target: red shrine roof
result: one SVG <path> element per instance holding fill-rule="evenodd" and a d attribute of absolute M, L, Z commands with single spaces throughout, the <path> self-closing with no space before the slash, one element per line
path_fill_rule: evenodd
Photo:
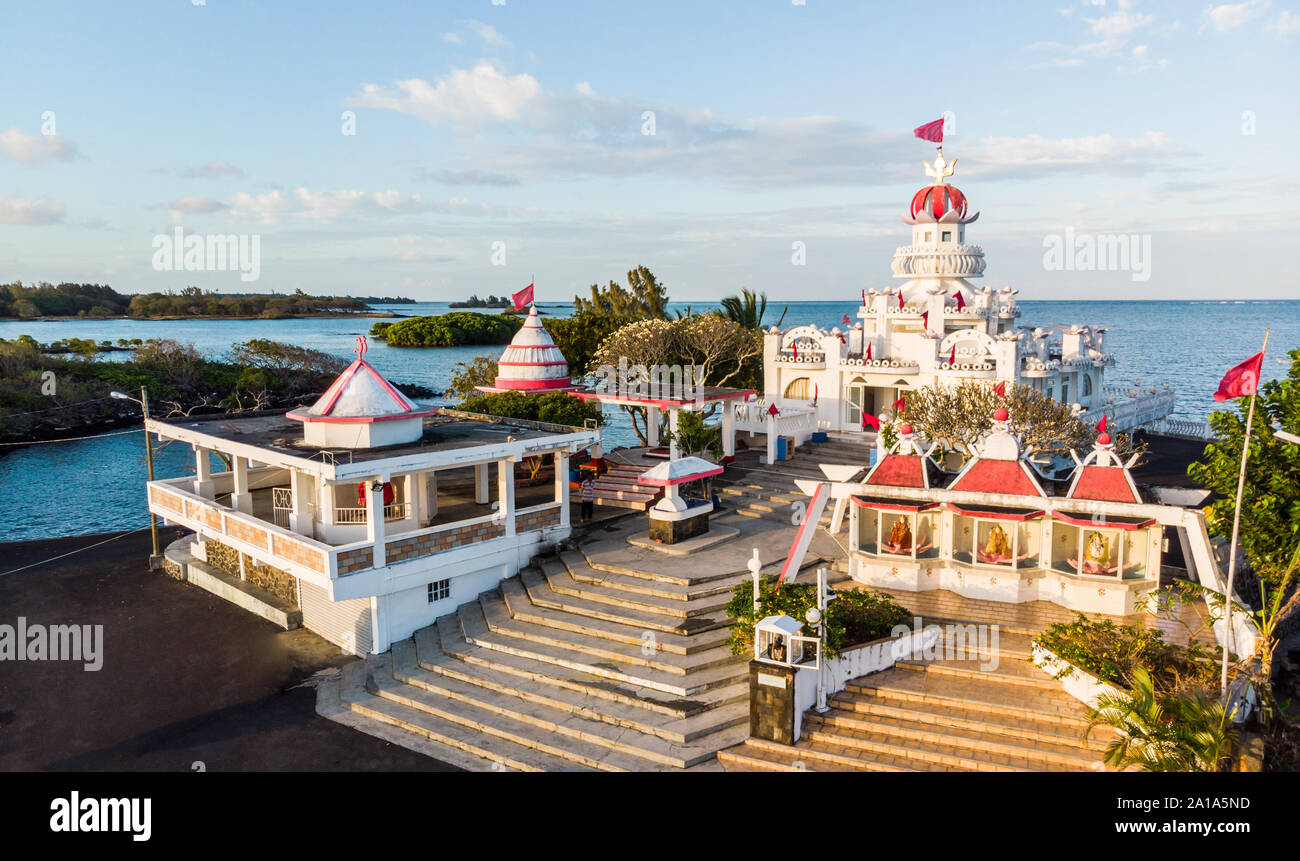
<path fill-rule="evenodd" d="M 1141 503 L 1140 499 L 1127 470 L 1120 466 L 1107 466 L 1085 465 L 1078 472 L 1066 498 L 1129 503 Z"/>
<path fill-rule="evenodd" d="M 926 488 L 930 487 L 926 458 L 917 454 L 902 454 L 892 453 L 887 455 L 874 467 L 865 480 L 866 485 L 918 488 Z"/>
<path fill-rule="evenodd" d="M 948 490 L 1030 496 L 1045 498 L 1046 494 L 1023 462 L 1019 460 L 1003 460 L 978 457 L 966 466 L 949 487 Z"/>
<path fill-rule="evenodd" d="M 437 412 L 436 408 L 422 408 L 413 403 L 382 376 L 372 365 L 359 357 L 350 364 L 310 408 L 298 408 L 287 413 L 288 417 L 297 421 L 314 422 L 369 422 L 424 417 Z"/>
<path fill-rule="evenodd" d="M 956 187 L 949 185 L 929 185 L 917 191 L 911 201 L 910 212 L 913 217 L 926 210 L 937 220 L 950 211 L 956 211 L 957 215 L 964 218 L 967 213 L 968 203 L 963 193 Z"/>

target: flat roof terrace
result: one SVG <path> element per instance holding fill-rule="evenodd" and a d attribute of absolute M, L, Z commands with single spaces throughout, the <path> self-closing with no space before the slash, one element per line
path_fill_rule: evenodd
<path fill-rule="evenodd" d="M 282 410 L 246 415 L 219 415 L 148 420 L 148 431 L 169 439 L 175 439 L 270 465 L 292 466 L 334 479 L 373 473 L 378 461 L 388 468 L 401 468 L 392 462 L 409 459 L 422 465 L 440 466 L 537 453 L 562 448 L 580 448 L 600 441 L 599 429 L 584 429 L 444 410 L 423 420 L 423 436 L 412 442 L 373 448 L 315 447 L 304 443 L 302 424 L 287 418 Z"/>

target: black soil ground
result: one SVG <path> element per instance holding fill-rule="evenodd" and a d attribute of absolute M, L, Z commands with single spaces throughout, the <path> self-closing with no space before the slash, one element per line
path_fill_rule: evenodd
<path fill-rule="evenodd" d="M 354 660 L 307 630 L 287 632 L 201 590 L 148 569 L 150 538 L 147 529 L 27 570 L 13 569 L 93 545 L 110 535 L 0 544 L 0 624 L 15 626 L 20 615 L 30 624 L 103 625 L 103 668 L 87 673 L 81 663 L 0 661 L 0 770 L 205 771 L 451 771 L 455 768 L 316 716 L 314 690 L 300 684 L 318 670 Z M 178 533 L 165 529 L 163 546 Z"/>

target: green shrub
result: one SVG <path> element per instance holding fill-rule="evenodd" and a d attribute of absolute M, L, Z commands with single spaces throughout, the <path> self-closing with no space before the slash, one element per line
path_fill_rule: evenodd
<path fill-rule="evenodd" d="M 839 655 L 844 649 L 889 636 L 896 625 L 910 626 L 915 614 L 898 604 L 886 593 L 855 589 L 836 591 L 836 599 L 828 603 L 826 611 L 826 654 L 831 657 Z M 775 577 L 760 578 L 760 610 L 756 619 L 753 604 L 752 581 L 748 580 L 737 585 L 725 611 L 732 620 L 729 644 L 734 654 L 751 654 L 753 649 L 754 624 L 766 616 L 783 614 L 802 622 L 808 609 L 817 605 L 815 583 L 787 583 L 777 590 Z M 802 634 L 815 637 L 816 630 L 805 623 Z"/>
<path fill-rule="evenodd" d="M 1182 646 L 1166 642 L 1161 630 L 1134 625 L 1119 625 L 1111 620 L 1094 620 L 1080 613 L 1075 621 L 1050 625 L 1034 641 L 1068 663 L 1089 673 L 1104 683 L 1126 685 L 1137 669 L 1149 671 L 1157 690 L 1165 692 L 1216 684 L 1217 674 L 1214 651 L 1198 643 Z M 1073 670 L 1068 666 L 1058 677 L 1067 675 Z"/>
<path fill-rule="evenodd" d="M 408 318 L 392 324 L 375 334 L 382 338 L 391 346 L 432 347 L 508 344 L 524 321 L 514 316 L 499 314 L 493 315 L 468 312 L 451 312 L 440 315 Z"/>
<path fill-rule="evenodd" d="M 599 424 L 603 419 L 599 405 L 585 403 L 564 393 L 550 393 L 543 395 L 528 395 L 517 392 L 505 392 L 492 394 L 481 394 L 469 398 L 457 408 L 462 410 L 496 416 L 545 422 L 582 428 L 585 419 L 595 419 Z"/>

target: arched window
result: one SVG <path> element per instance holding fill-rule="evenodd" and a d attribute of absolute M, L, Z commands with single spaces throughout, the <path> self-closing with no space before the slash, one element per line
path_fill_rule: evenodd
<path fill-rule="evenodd" d="M 1082 377 L 1082 395 L 1086 397 L 1091 395 L 1093 388 L 1091 376 L 1085 373 Z"/>
<path fill-rule="evenodd" d="M 810 382 L 808 377 L 800 377 L 791 381 L 787 386 L 784 393 L 784 398 L 795 400 L 808 400 L 811 396 L 811 389 Z"/>

